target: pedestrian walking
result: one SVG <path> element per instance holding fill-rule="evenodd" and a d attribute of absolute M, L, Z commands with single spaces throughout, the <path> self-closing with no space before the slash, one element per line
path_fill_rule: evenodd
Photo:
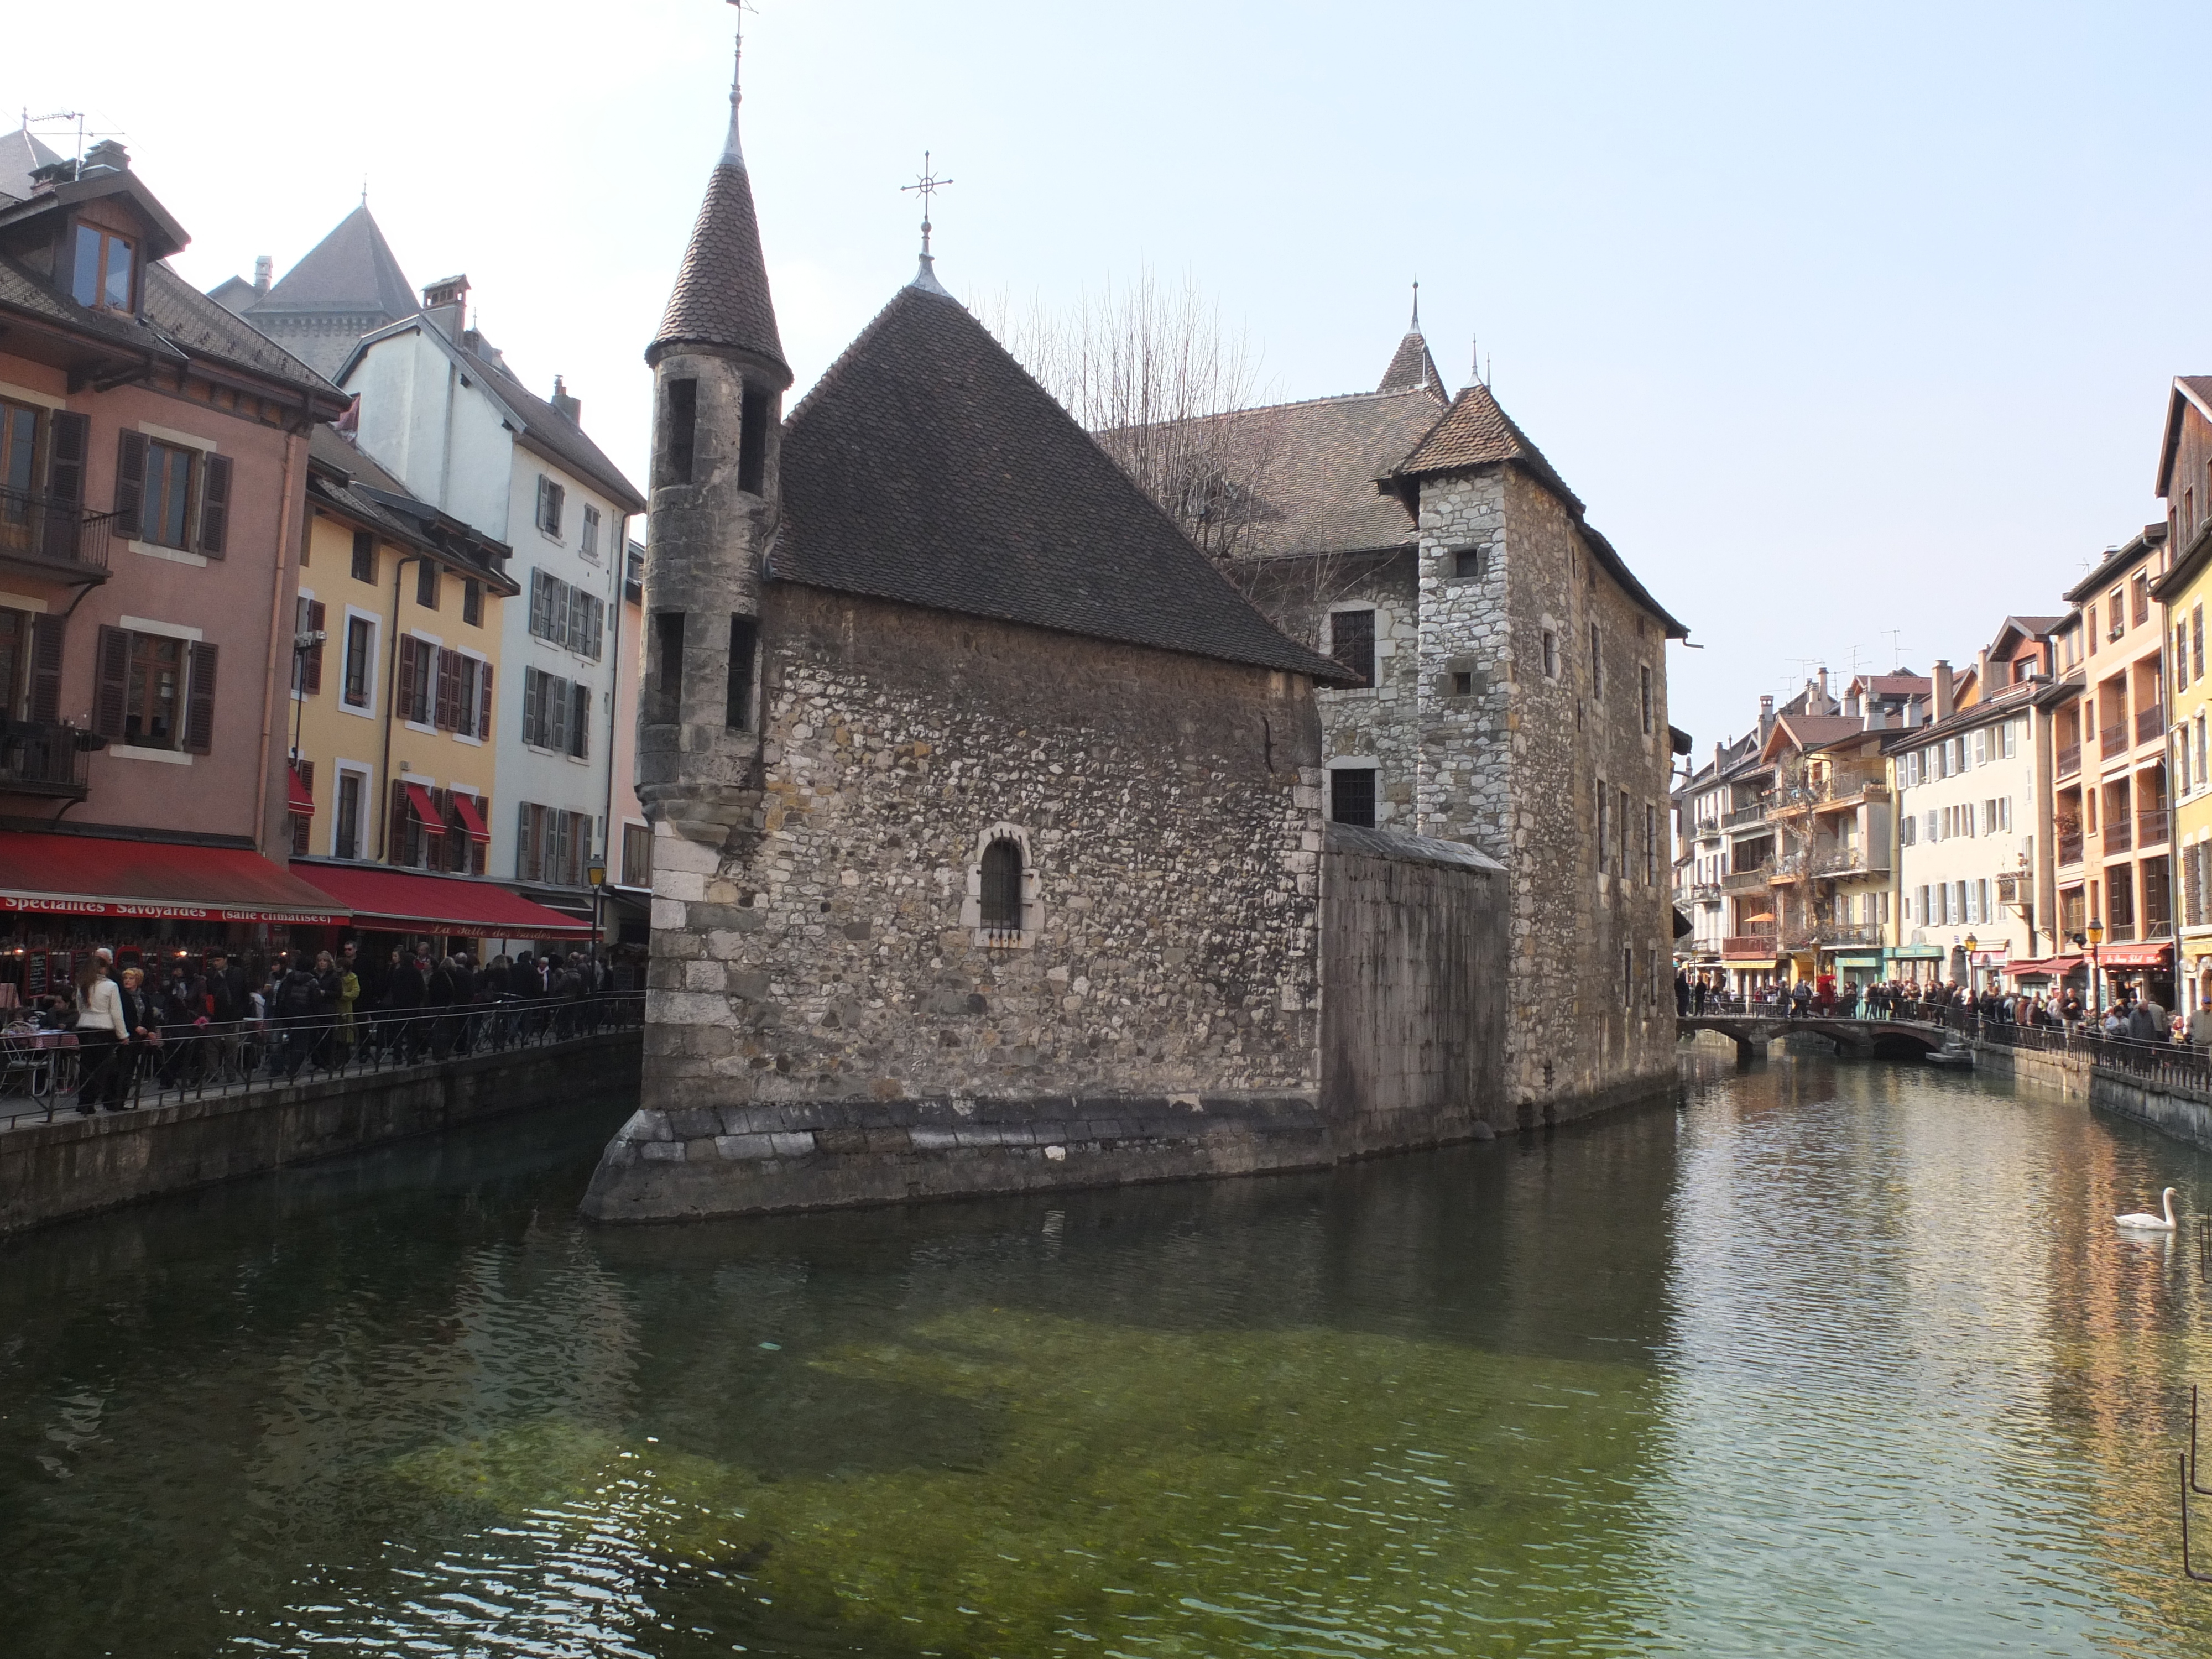
<path fill-rule="evenodd" d="M 107 975 L 112 954 L 103 948 L 86 954 L 76 965 L 74 976 L 76 1006 L 75 1033 L 79 1052 L 76 1109 L 80 1115 L 93 1115 L 106 1101 L 119 1048 L 128 1036 L 117 985 Z"/>

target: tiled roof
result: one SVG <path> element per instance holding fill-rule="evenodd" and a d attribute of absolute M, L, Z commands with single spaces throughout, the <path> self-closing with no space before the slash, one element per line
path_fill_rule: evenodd
<path fill-rule="evenodd" d="M 310 434 L 309 494 L 403 545 L 430 554 L 459 571 L 480 574 L 496 592 L 512 596 L 520 586 L 507 572 L 504 562 L 511 550 L 412 496 L 402 483 L 326 423 L 318 423 Z"/>
<path fill-rule="evenodd" d="M 702 344 L 744 352 L 782 368 L 786 386 L 792 377 L 783 356 L 768 283 L 748 174 L 738 156 L 726 153 L 714 170 L 666 309 L 647 359 L 653 362 L 666 347 L 682 343 Z"/>
<path fill-rule="evenodd" d="M 20 199 L 28 198 L 32 188 L 30 174 L 36 169 L 64 159 L 25 128 L 0 136 L 0 194 Z"/>
<path fill-rule="evenodd" d="M 1376 483 L 1434 422 L 1439 406 L 1431 392 L 1415 390 L 1346 396 L 1242 410 L 1208 418 L 1220 428 L 1226 457 L 1255 494 L 1248 537 L 1236 550 L 1239 556 L 1260 557 L 1368 550 L 1415 544 L 1419 536 L 1412 518 L 1399 500 L 1377 489 Z"/>
<path fill-rule="evenodd" d="M 1441 400 L 1444 396 L 1443 380 L 1423 337 L 1417 328 L 1403 336 L 1376 389 L 1383 393 L 1422 389 L 1432 390 Z"/>
<path fill-rule="evenodd" d="M 1478 383 L 1466 386 L 1421 441 L 1395 468 L 1397 475 L 1410 477 L 1461 468 L 1511 462 L 1523 467 L 1579 515 L 1584 507 L 1541 453 L 1504 411 L 1486 386 Z"/>
<path fill-rule="evenodd" d="M 957 302 L 909 285 L 890 301 L 791 414 L 781 447 L 782 525 L 768 558 L 770 578 L 1209 658 L 1284 669 L 1340 684 L 1345 671 L 1280 634 L 1241 595 L 1076 423 Z"/>
<path fill-rule="evenodd" d="M 356 208 L 290 269 L 252 308 L 271 314 L 325 312 L 376 313 L 381 321 L 398 320 L 419 310 L 417 291 L 404 275 L 365 202 Z"/>

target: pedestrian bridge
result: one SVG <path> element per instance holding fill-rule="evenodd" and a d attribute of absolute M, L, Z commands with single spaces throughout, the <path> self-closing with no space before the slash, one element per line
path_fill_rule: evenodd
<path fill-rule="evenodd" d="M 1786 1018 L 1777 1015 L 1717 1014 L 1678 1017 L 1678 1034 L 1686 1036 L 1698 1031 L 1711 1031 L 1733 1039 L 1742 1060 L 1762 1055 L 1773 1038 L 1795 1032 L 1817 1035 L 1832 1041 L 1842 1055 L 1914 1058 L 1943 1048 L 1954 1034 L 1942 1025 L 1910 1020 L 1879 1020 L 1823 1017 Z"/>

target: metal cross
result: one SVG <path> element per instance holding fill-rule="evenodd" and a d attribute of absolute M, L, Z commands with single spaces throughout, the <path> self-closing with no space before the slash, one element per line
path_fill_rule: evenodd
<path fill-rule="evenodd" d="M 929 217 L 931 197 L 935 191 L 956 182 L 952 179 L 935 178 L 931 169 L 931 154 L 926 149 L 924 171 L 915 184 L 900 187 L 902 193 L 911 191 L 919 192 L 922 202 L 924 215 L 921 225 L 923 258 L 927 258 L 930 253 L 930 237 L 933 227 Z"/>

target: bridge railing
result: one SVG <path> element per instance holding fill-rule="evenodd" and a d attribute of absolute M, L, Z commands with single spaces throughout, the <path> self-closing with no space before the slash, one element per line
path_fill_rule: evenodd
<path fill-rule="evenodd" d="M 2109 1035 L 2079 1025 L 2024 1024 L 1983 1016 L 1969 1007 L 1911 1002 L 1899 1005 L 1899 1016 L 1936 1024 L 1977 1040 L 2007 1047 L 2084 1056 L 2094 1066 L 2153 1080 L 2203 1091 L 2212 1091 L 2212 1054 L 2188 1044 Z"/>
<path fill-rule="evenodd" d="M 636 1030 L 643 1024 L 645 992 L 629 990 L 574 998 L 506 998 L 439 1007 L 372 1011 L 163 1027 L 161 1040 L 118 1048 L 106 1066 L 124 1067 L 122 1092 L 128 1107 L 154 1106 L 303 1082 L 371 1076 L 410 1066 L 445 1066 L 476 1056 L 510 1054 Z M 58 1108 L 90 1110 L 117 1074 L 88 1075 L 91 1052 L 76 1048 L 72 1031 L 0 1035 L 0 1128 L 27 1118 L 52 1119 Z"/>

